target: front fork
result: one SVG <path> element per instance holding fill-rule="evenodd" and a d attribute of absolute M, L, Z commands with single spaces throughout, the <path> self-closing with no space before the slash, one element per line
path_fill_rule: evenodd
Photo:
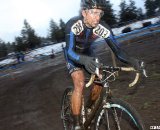
<path fill-rule="evenodd" d="M 104 85 L 104 91 L 103 96 L 104 94 L 103 99 L 103 103 L 102 101 L 104 110 L 105 113 L 105 116 L 107 120 L 107 122 L 108 130 L 110 130 L 109 117 L 108 109 L 109 110 L 110 109 L 113 113 L 114 118 L 117 125 L 118 130 L 121 130 L 120 125 L 119 119 L 118 118 L 117 113 L 115 109 L 116 108 L 112 108 L 111 103 L 109 101 L 112 97 L 111 91 L 109 87 L 109 84 L 108 83 L 104 83 L 103 87 Z"/>
<path fill-rule="evenodd" d="M 102 88 L 103 93 L 102 91 L 103 99 L 102 103 L 105 105 L 108 101 L 109 98 L 110 100 L 112 96 L 111 91 L 109 87 L 109 83 L 108 82 L 104 82 L 106 83 L 103 83 L 103 90 Z"/>

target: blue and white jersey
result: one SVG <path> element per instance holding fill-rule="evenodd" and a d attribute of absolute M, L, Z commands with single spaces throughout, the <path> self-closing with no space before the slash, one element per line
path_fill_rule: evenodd
<path fill-rule="evenodd" d="M 106 42 L 115 54 L 117 58 L 123 62 L 130 64 L 133 63 L 129 60 L 131 60 L 131 58 L 127 56 L 127 55 L 121 48 L 117 46 L 117 42 L 114 37 L 112 32 L 109 26 L 102 21 L 94 28 L 88 28 L 83 22 L 83 18 L 81 17 L 74 17 L 67 22 L 65 30 L 66 44 L 65 52 L 66 56 L 66 58 L 73 61 L 74 62 L 79 63 L 79 62 L 81 55 L 86 55 L 91 56 L 92 50 L 91 46 L 92 46 L 93 41 L 94 41 L 98 38 L 104 38 Z"/>

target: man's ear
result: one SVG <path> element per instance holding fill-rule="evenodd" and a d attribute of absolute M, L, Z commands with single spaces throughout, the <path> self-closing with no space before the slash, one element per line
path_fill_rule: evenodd
<path fill-rule="evenodd" d="M 86 17 L 86 11 L 84 10 L 82 10 L 82 16 L 85 17 Z"/>

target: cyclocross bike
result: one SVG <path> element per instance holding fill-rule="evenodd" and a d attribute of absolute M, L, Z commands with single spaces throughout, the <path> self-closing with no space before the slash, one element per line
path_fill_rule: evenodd
<path fill-rule="evenodd" d="M 134 68 L 130 67 L 115 67 L 103 66 L 101 69 L 101 74 L 97 71 L 95 75 L 91 75 L 90 81 L 86 81 L 86 87 L 92 86 L 92 82 L 93 83 L 101 84 L 103 88 L 99 97 L 94 103 L 91 108 L 86 108 L 85 103 L 84 96 L 82 96 L 81 120 L 81 121 L 85 130 L 137 130 L 145 130 L 142 120 L 137 112 L 131 105 L 124 101 L 117 98 L 114 98 L 111 93 L 111 88 L 110 90 L 109 82 L 114 81 L 116 76 L 116 72 L 119 71 L 134 71 L 137 73 L 133 82 L 129 84 L 130 87 L 135 85 L 136 84 L 138 80 L 140 75 Z M 71 130 L 73 126 L 73 121 L 72 116 L 70 99 L 72 94 L 72 88 L 67 88 L 64 92 L 62 100 L 61 109 L 61 117 L 63 124 L 65 130 Z M 143 69 L 143 73 L 146 77 L 145 69 Z"/>

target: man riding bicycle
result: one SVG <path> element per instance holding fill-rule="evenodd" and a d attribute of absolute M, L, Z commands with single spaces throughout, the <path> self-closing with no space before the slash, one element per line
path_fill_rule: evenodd
<path fill-rule="evenodd" d="M 96 68 L 100 68 L 100 63 L 95 62 L 95 54 L 93 53 L 92 44 L 97 38 L 103 38 L 112 50 L 118 59 L 123 62 L 131 65 L 136 68 L 135 69 L 139 70 L 140 68 L 140 61 L 129 56 L 117 46 L 117 42 L 114 37 L 112 31 L 108 25 L 101 20 L 102 15 L 103 17 L 104 11 L 103 11 L 106 7 L 106 0 L 81 0 L 81 16 L 76 17 L 72 18 L 67 22 L 66 27 L 66 42 L 65 53 L 67 65 L 67 67 L 71 76 L 73 81 L 74 87 L 73 93 L 71 99 L 71 105 L 72 113 L 74 121 L 74 130 L 81 130 L 83 129 L 80 123 L 81 100 L 81 95 L 82 97 L 83 90 L 85 83 L 84 68 L 91 74 L 95 73 Z M 101 91 L 101 87 L 97 85 L 94 85 L 94 86 L 91 93 L 91 102 L 95 100 L 99 95 Z"/>

